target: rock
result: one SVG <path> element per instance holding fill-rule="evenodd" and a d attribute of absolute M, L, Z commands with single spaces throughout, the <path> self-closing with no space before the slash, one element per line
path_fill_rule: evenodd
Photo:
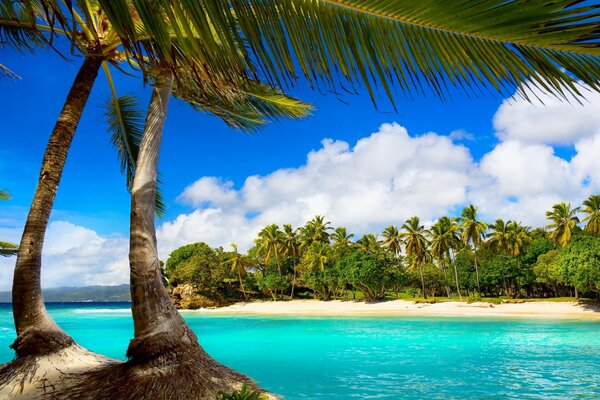
<path fill-rule="evenodd" d="M 218 307 L 222 305 L 220 301 L 209 298 L 208 297 L 198 293 L 191 284 L 184 284 L 176 287 L 171 290 L 171 298 L 177 308 L 182 309 L 214 308 Z"/>

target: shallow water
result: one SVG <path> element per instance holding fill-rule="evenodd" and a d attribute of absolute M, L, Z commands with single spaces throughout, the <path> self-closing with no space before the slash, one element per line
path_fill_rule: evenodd
<path fill-rule="evenodd" d="M 218 360 L 254 378 L 264 387 L 289 399 L 518 399 L 600 399 L 600 322 L 529 319 L 434 317 L 385 317 L 351 318 L 212 316 L 184 313 L 186 319 L 196 333 L 205 349 Z M 51 304 L 48 309 L 58 323 L 82 345 L 96 352 L 122 359 L 133 329 L 128 304 L 102 303 L 82 303 L 78 304 Z M 0 363 L 10 360 L 14 354 L 8 347 L 15 335 L 9 305 L 1 304 L 0 309 Z"/>

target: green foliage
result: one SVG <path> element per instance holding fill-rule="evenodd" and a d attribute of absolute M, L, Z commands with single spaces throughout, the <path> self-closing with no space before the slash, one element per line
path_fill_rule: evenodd
<path fill-rule="evenodd" d="M 267 396 L 263 395 L 260 391 L 256 391 L 249 388 L 245 383 L 239 391 L 235 390 L 230 393 L 222 392 L 215 398 L 218 400 L 267 400 Z"/>
<path fill-rule="evenodd" d="M 373 300 L 382 299 L 387 291 L 391 286 L 394 276 L 392 271 L 381 258 L 374 254 L 357 249 L 337 261 L 337 268 L 348 283 L 356 287 L 362 291 L 366 300 Z"/>
<path fill-rule="evenodd" d="M 224 284 L 224 280 L 230 276 L 230 267 L 223 262 L 223 252 L 221 248 L 213 249 L 205 243 L 201 242 L 181 247 L 171 253 L 165 265 L 165 274 L 172 285 L 176 285 L 184 283 L 191 283 L 199 293 L 213 293 L 222 288 Z"/>
<path fill-rule="evenodd" d="M 576 288 L 581 291 L 587 291 L 600 292 L 600 237 L 584 234 L 579 234 L 574 237 L 572 241 L 554 260 L 561 276 L 562 281 Z"/>

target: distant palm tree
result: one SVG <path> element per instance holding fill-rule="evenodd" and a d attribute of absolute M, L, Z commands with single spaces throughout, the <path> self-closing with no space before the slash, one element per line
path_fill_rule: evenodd
<path fill-rule="evenodd" d="M 230 245 L 233 249 L 233 253 L 230 259 L 227 260 L 226 263 L 231 266 L 231 272 L 237 274 L 241 289 L 245 299 L 247 300 L 248 298 L 246 291 L 244 286 L 242 277 L 246 275 L 246 269 L 248 264 L 243 254 L 239 253 L 237 244 L 234 243 Z"/>
<path fill-rule="evenodd" d="M 351 247 L 353 243 L 352 240 L 355 234 L 348 234 L 346 227 L 337 227 L 331 237 L 333 243 L 332 245 L 335 250 L 342 251 L 346 250 Z"/>
<path fill-rule="evenodd" d="M 491 232 L 487 235 L 488 239 L 488 244 L 499 253 L 510 254 L 509 246 L 511 235 L 509 228 L 511 221 L 506 222 L 502 219 L 497 219 L 494 224 L 490 226 Z M 501 271 L 503 283 L 503 287 L 505 295 L 507 295 L 507 290 L 505 274 L 504 267 L 504 263 L 502 263 Z"/>
<path fill-rule="evenodd" d="M 281 257 L 283 249 L 284 237 L 277 224 L 266 225 L 258 234 L 258 238 L 254 241 L 258 245 L 266 264 L 269 264 L 272 259 L 274 259 L 277 265 L 279 275 L 282 276 L 281 265 Z"/>
<path fill-rule="evenodd" d="M 284 224 L 283 228 L 282 241 L 282 248 L 283 254 L 289 258 L 292 262 L 293 274 L 291 285 L 292 286 L 290 296 L 291 299 L 293 299 L 296 281 L 298 259 L 301 257 L 301 248 L 298 235 L 298 231 L 292 228 L 291 224 Z"/>
<path fill-rule="evenodd" d="M 362 236 L 356 243 L 359 249 L 366 253 L 378 254 L 380 250 L 380 243 L 376 235 L 371 233 L 369 233 Z"/>
<path fill-rule="evenodd" d="M 427 298 L 422 268 L 422 263 L 426 260 L 427 256 L 428 241 L 426 236 L 428 232 L 420 222 L 419 217 L 415 216 L 408 219 L 402 226 L 403 231 L 400 234 L 404 243 L 406 254 L 408 258 L 414 260 L 414 262 L 419 271 L 422 285 L 422 289 L 424 298 Z"/>
<path fill-rule="evenodd" d="M 479 273 L 477 259 L 477 250 L 483 239 L 488 228 L 487 223 L 477 220 L 477 207 L 470 205 L 463 209 L 460 217 L 462 232 L 461 237 L 463 242 L 467 247 L 470 243 L 473 247 L 474 263 L 476 274 L 478 293 L 481 293 L 480 284 Z"/>
<path fill-rule="evenodd" d="M 546 218 L 553 222 L 548 227 L 550 230 L 549 236 L 555 243 L 563 247 L 570 243 L 574 231 L 580 221 L 577 215 L 579 208 L 572 208 L 570 203 L 561 202 L 554 205 L 551 211 L 546 212 Z"/>
<path fill-rule="evenodd" d="M 445 278 L 447 295 L 450 297 L 450 291 L 446 268 L 446 259 L 449 258 L 449 253 L 459 239 L 456 234 L 456 230 L 453 230 L 452 221 L 447 217 L 442 217 L 435 223 L 429 231 L 430 243 L 430 249 L 431 255 L 439 261 Z M 460 293 L 457 275 L 456 280 L 457 291 L 460 298 Z"/>
<path fill-rule="evenodd" d="M 382 246 L 388 249 L 393 255 L 397 255 L 401 253 L 402 248 L 402 239 L 399 231 L 396 226 L 391 225 L 384 229 L 382 233 L 383 240 L 382 241 Z"/>
<path fill-rule="evenodd" d="M 330 243 L 330 235 L 329 231 L 332 230 L 331 223 L 329 222 L 325 222 L 324 217 L 320 215 L 316 215 L 313 219 L 307 222 L 306 225 L 300 228 L 300 236 L 302 247 L 306 248 L 310 247 L 313 243 Z"/>
<path fill-rule="evenodd" d="M 580 210 L 587 215 L 583 220 L 586 224 L 584 230 L 588 233 L 595 235 L 600 235 L 600 195 L 595 194 L 588 196 L 590 197 L 583 202 L 584 207 Z"/>

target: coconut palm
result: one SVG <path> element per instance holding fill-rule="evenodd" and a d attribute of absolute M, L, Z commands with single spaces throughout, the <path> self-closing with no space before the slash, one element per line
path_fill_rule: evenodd
<path fill-rule="evenodd" d="M 550 230 L 549 237 L 557 244 L 563 247 L 570 243 L 574 231 L 580 221 L 576 214 L 580 211 L 578 207 L 572 208 L 570 203 L 561 202 L 553 206 L 551 211 L 546 212 L 546 219 L 547 219 L 553 222 L 547 226 Z"/>
<path fill-rule="evenodd" d="M 580 210 L 587 215 L 582 220 L 587 223 L 584 229 L 586 232 L 595 235 L 600 235 L 600 195 L 594 194 L 595 195 L 590 195 L 588 199 L 584 200 L 583 205 L 584 207 Z"/>
<path fill-rule="evenodd" d="M 381 248 L 378 240 L 377 235 L 370 233 L 364 235 L 356 242 L 356 246 L 364 252 L 369 253 L 378 254 Z"/>
<path fill-rule="evenodd" d="M 447 217 L 442 217 L 433 225 L 429 231 L 430 245 L 429 249 L 432 256 L 438 260 L 444 274 L 445 280 L 447 282 L 446 289 L 448 297 L 450 297 L 450 291 L 446 268 L 446 259 L 449 259 L 449 254 L 458 239 L 455 230 L 453 230 L 452 221 Z M 460 297 L 460 295 L 458 280 L 456 275 L 456 281 L 457 291 Z"/>
<path fill-rule="evenodd" d="M 422 285 L 422 289 L 424 298 L 427 298 L 422 268 L 422 263 L 426 260 L 428 253 L 428 241 L 426 236 L 428 232 L 423 225 L 420 224 L 419 217 L 415 216 L 408 219 L 402 226 L 403 231 L 400 234 L 404 244 L 407 257 L 413 261 L 419 271 Z"/>
<path fill-rule="evenodd" d="M 238 250 L 238 245 L 232 242 L 231 246 L 233 250 L 233 253 L 230 259 L 226 260 L 226 263 L 231 266 L 231 272 L 236 274 L 238 278 L 243 295 L 246 300 L 248 299 L 247 294 L 244 287 L 243 278 L 246 274 L 246 269 L 248 264 L 243 254 L 240 254 Z"/>
<path fill-rule="evenodd" d="M 290 297 L 292 300 L 294 296 L 294 291 L 296 282 L 297 268 L 298 261 L 301 256 L 300 249 L 300 244 L 297 230 L 292 228 L 291 224 L 284 224 L 283 229 L 282 246 L 283 254 L 291 260 L 292 264 L 293 273 Z"/>
<path fill-rule="evenodd" d="M 275 260 L 277 265 L 279 274 L 282 275 L 281 266 L 281 256 L 283 252 L 284 236 L 277 224 L 272 224 L 265 227 L 258 233 L 258 238 L 254 241 L 259 247 L 261 253 L 266 263 L 269 264 L 271 260 Z"/>
<path fill-rule="evenodd" d="M 354 234 L 348 234 L 346 227 L 336 227 L 331 237 L 333 243 L 332 245 L 334 250 L 340 251 L 344 251 L 350 248 L 353 244 L 352 239 L 354 236 Z"/>
<path fill-rule="evenodd" d="M 477 257 L 477 253 L 478 247 L 481 243 L 488 229 L 488 225 L 484 222 L 477 220 L 477 207 L 470 205 L 463 209 L 460 218 L 462 231 L 461 238 L 465 245 L 472 245 L 473 249 L 474 263 L 476 274 L 478 293 L 481 293 Z"/>
<path fill-rule="evenodd" d="M 497 219 L 494 224 L 490 225 L 491 230 L 487 236 L 488 240 L 488 244 L 499 253 L 509 254 L 510 252 L 511 230 L 510 232 L 511 221 L 506 222 L 502 219 Z M 504 293 L 507 294 L 506 280 L 505 275 L 504 268 L 504 264 L 502 264 L 501 272 L 502 276 Z"/>
<path fill-rule="evenodd" d="M 382 245 L 388 249 L 393 255 L 398 255 L 401 251 L 402 241 L 399 230 L 396 226 L 391 225 L 384 229 L 382 233 L 383 240 L 382 241 Z"/>

